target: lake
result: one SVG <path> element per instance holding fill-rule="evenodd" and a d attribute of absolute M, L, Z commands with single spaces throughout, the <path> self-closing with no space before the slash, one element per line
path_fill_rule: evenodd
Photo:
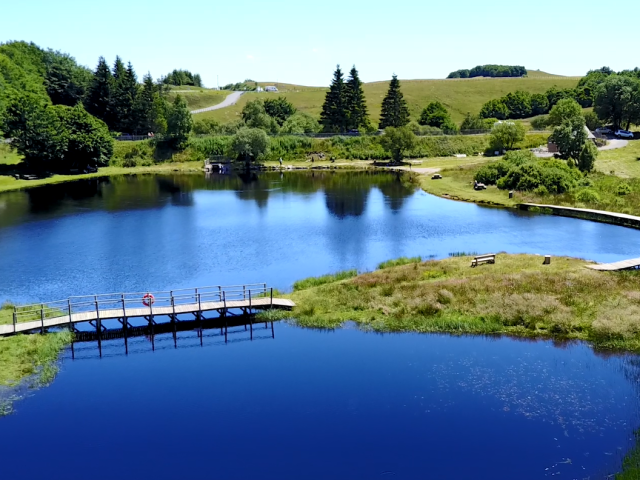
<path fill-rule="evenodd" d="M 253 342 L 243 327 L 234 327 L 227 344 L 218 329 L 177 333 L 130 339 L 128 356 L 121 340 L 102 341 L 102 359 L 95 343 L 79 343 L 63 354 L 61 373 L 51 386 L 35 392 L 15 405 L 16 413 L 0 420 L 0 448 L 4 478 L 358 478 L 489 478 L 493 479 L 598 478 L 617 471 L 639 425 L 639 357 L 596 354 L 586 345 L 495 338 L 365 333 L 350 325 L 332 332 L 306 330 L 281 322 L 255 333 Z M 0 194 L 0 297 L 19 302 L 61 299 L 71 295 L 171 289 L 220 284 L 263 282 L 287 290 L 297 279 L 347 269 L 372 270 L 381 261 L 401 256 L 444 257 L 453 252 L 520 252 L 575 256 L 609 262 L 637 256 L 637 231 L 579 220 L 483 207 L 436 198 L 407 185 L 395 173 L 336 173 L 324 171 L 204 177 L 200 175 L 124 176 Z"/>

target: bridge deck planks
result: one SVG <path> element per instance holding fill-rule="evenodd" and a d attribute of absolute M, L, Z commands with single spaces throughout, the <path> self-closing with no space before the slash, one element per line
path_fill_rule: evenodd
<path fill-rule="evenodd" d="M 109 309 L 72 313 L 70 320 L 68 315 L 47 319 L 20 323 L 16 324 L 15 329 L 13 324 L 5 325 L 0 325 L 0 336 L 40 329 L 43 323 L 45 328 L 98 320 L 98 314 L 101 320 L 110 320 L 124 318 L 170 315 L 174 314 L 174 307 L 168 306 L 153 307 Z M 253 298 L 249 300 L 245 300 L 221 302 L 206 302 L 175 305 L 175 314 L 182 314 L 245 308 L 263 309 L 269 307 L 290 309 L 296 305 L 289 299 Z"/>
<path fill-rule="evenodd" d="M 631 259 L 612 263 L 604 264 L 586 265 L 586 267 L 594 270 L 603 271 L 617 271 L 638 268 L 640 267 L 640 258 L 634 258 L 636 259 Z"/>

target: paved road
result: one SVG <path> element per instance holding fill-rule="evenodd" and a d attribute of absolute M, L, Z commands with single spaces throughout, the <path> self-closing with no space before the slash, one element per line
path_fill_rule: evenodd
<path fill-rule="evenodd" d="M 236 104 L 241 95 L 246 92 L 233 92 L 227 96 L 222 102 L 216 105 L 196 110 L 189 112 L 192 114 L 196 114 L 219 109 L 231 106 Z"/>
<path fill-rule="evenodd" d="M 612 138 L 607 138 L 608 144 L 602 147 L 598 147 L 598 151 L 618 149 L 626 147 L 630 142 L 627 140 Z M 555 154 L 544 151 L 545 152 L 534 152 L 535 155 L 540 158 L 551 158 Z"/>

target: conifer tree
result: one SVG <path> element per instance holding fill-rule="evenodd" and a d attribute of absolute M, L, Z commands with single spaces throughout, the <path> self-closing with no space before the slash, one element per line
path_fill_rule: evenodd
<path fill-rule="evenodd" d="M 347 127 L 349 130 L 362 128 L 368 130 L 370 126 L 364 93 L 361 81 L 357 70 L 354 65 L 350 72 L 350 76 L 347 81 L 345 86 L 346 90 L 345 95 L 347 115 L 348 120 Z"/>
<path fill-rule="evenodd" d="M 135 117 L 138 122 L 136 131 L 143 133 L 148 133 L 150 132 L 162 134 L 166 131 L 166 102 L 160 97 L 158 88 L 154 83 L 149 73 L 143 77 L 143 84 L 135 104 Z"/>
<path fill-rule="evenodd" d="M 321 123 L 326 131 L 344 133 L 347 129 L 346 92 L 343 74 L 338 64 L 334 77 L 329 90 L 326 95 L 321 114 Z"/>
<path fill-rule="evenodd" d="M 400 82 L 397 78 L 397 75 L 394 74 L 390 83 L 388 91 L 383 101 L 382 105 L 381 118 L 379 128 L 383 129 L 387 127 L 401 127 L 407 125 L 409 122 L 409 113 L 407 105 L 400 88 Z"/>
<path fill-rule="evenodd" d="M 130 133 L 136 129 L 138 123 L 134 117 L 134 107 L 138 93 L 137 77 L 130 62 L 126 69 L 121 59 L 117 56 L 113 69 L 113 85 L 111 99 L 111 122 L 114 130 Z"/>
<path fill-rule="evenodd" d="M 85 103 L 85 107 L 88 112 L 94 116 L 106 122 L 109 127 L 113 127 L 109 123 L 110 117 L 111 95 L 113 84 L 113 77 L 109 68 L 104 58 L 100 57 L 90 85 Z"/>

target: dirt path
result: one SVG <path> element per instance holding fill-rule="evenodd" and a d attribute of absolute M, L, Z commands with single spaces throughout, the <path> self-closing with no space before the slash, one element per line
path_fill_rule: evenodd
<path fill-rule="evenodd" d="M 237 102 L 240 97 L 244 92 L 233 92 L 227 96 L 222 102 L 216 105 L 196 110 L 189 112 L 192 114 L 196 114 L 219 109 L 231 106 L 237 103 Z"/>

